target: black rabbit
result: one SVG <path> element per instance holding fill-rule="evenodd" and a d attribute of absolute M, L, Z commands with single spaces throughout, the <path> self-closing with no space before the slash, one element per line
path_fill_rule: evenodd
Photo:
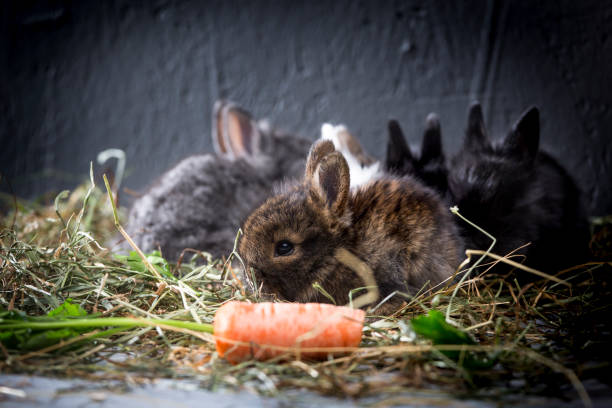
<path fill-rule="evenodd" d="M 584 261 L 587 253 L 588 229 L 580 191 L 570 175 L 553 157 L 539 149 L 540 126 L 538 109 L 534 106 L 521 115 L 506 137 L 496 143 L 491 143 L 487 135 L 480 104 L 474 102 L 470 108 L 467 128 L 463 148 L 450 160 L 448 184 L 451 202 L 457 205 L 463 215 L 496 237 L 497 243 L 493 252 L 504 255 L 526 244 L 531 243 L 518 253 L 526 256 L 525 264 L 544 271 L 553 272 Z M 460 229 L 467 248 L 486 249 L 490 244 L 490 239 L 470 226 L 460 221 Z"/>

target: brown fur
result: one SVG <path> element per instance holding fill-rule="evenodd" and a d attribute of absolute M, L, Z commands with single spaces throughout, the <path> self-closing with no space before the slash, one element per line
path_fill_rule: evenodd
<path fill-rule="evenodd" d="M 328 302 L 327 298 L 312 287 L 316 281 L 340 304 L 348 303 L 350 290 L 364 286 L 363 280 L 333 256 L 338 248 L 346 249 L 367 263 L 372 270 L 380 292 L 381 299 L 395 291 L 413 293 L 427 284 L 436 284 L 450 276 L 459 264 L 461 246 L 448 210 L 433 191 L 409 177 L 385 177 L 350 192 L 348 167 L 343 156 L 334 150 L 331 141 L 318 141 L 312 148 L 308 158 L 304 183 L 289 188 L 283 193 L 271 198 L 249 216 L 243 226 L 243 235 L 239 244 L 239 252 L 249 268 L 253 268 L 258 284 L 263 284 L 263 291 L 287 300 L 303 302 L 311 301 Z M 277 243 L 284 240 L 293 244 L 293 253 L 282 256 L 275 253 Z M 401 298 L 395 296 L 384 310 L 390 312 L 401 303 Z"/>

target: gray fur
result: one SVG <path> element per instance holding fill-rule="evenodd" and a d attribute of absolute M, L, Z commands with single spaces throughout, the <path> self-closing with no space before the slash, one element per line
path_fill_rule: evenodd
<path fill-rule="evenodd" d="M 129 213 L 127 231 L 141 249 L 146 252 L 160 248 L 163 256 L 170 260 L 177 260 L 185 247 L 207 252 L 216 257 L 227 256 L 231 251 L 239 226 L 249 213 L 271 195 L 275 184 L 287 179 L 298 177 L 303 174 L 306 157 L 311 141 L 276 132 L 263 125 L 257 125 L 259 133 L 259 146 L 254 155 L 233 159 L 216 154 L 195 155 L 184 159 L 161 176 L 133 205 Z"/>

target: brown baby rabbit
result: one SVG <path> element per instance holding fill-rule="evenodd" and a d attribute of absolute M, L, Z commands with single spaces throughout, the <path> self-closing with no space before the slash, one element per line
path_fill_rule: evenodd
<path fill-rule="evenodd" d="M 350 189 L 349 168 L 342 154 L 336 151 L 332 142 L 321 139 L 312 146 L 307 160 L 304 181 L 299 185 L 287 186 L 283 192 L 269 199 L 249 216 L 244 224 L 238 250 L 249 271 L 252 267 L 257 285 L 261 284 L 263 293 L 272 294 L 284 300 L 302 302 L 329 302 L 328 298 L 312 286 L 316 282 L 339 304 L 348 303 L 351 289 L 365 286 L 364 281 L 354 272 L 338 260 L 336 255 L 340 249 L 345 249 L 365 262 L 373 271 L 381 299 L 396 291 L 413 294 L 424 286 L 437 284 L 452 275 L 459 263 L 461 245 L 450 213 L 433 191 L 411 178 L 384 176 L 356 189 Z M 395 296 L 385 303 L 380 313 L 392 313 L 402 302 L 402 298 Z"/>

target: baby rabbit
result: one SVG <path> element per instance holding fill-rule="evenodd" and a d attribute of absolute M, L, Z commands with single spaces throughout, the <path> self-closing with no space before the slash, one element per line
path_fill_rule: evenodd
<path fill-rule="evenodd" d="M 216 155 L 208 154 L 189 156 L 161 176 L 142 197 L 135 201 L 129 213 L 127 230 L 139 247 L 146 252 L 159 248 L 167 259 L 176 260 L 185 248 L 193 248 L 208 252 L 217 258 L 231 253 L 240 222 L 255 208 L 272 194 L 274 184 L 282 180 L 300 176 L 304 172 L 305 157 L 311 144 L 308 140 L 277 132 L 264 123 L 256 123 L 246 111 L 229 102 L 218 102 L 214 109 L 212 134 Z"/>
<path fill-rule="evenodd" d="M 403 133 L 398 122 L 390 119 L 388 126 L 389 134 L 385 164 L 385 171 L 398 175 L 412 175 L 439 193 L 442 197 L 446 196 L 448 185 L 448 171 L 442 147 L 439 119 L 436 114 L 430 113 L 426 120 L 426 127 L 421 148 L 420 156 L 412 152 L 406 141 Z"/>
<path fill-rule="evenodd" d="M 424 286 L 437 284 L 452 275 L 459 263 L 461 245 L 450 213 L 433 191 L 409 177 L 403 178 L 384 176 L 356 189 L 349 189 L 350 179 L 347 162 L 330 141 L 320 140 L 313 145 L 308 156 L 303 183 L 287 187 L 285 191 L 269 199 L 249 216 L 242 227 L 244 234 L 239 241 L 239 252 L 247 267 L 247 274 L 252 267 L 257 285 L 262 284 L 262 292 L 275 295 L 288 301 L 309 302 L 330 302 L 312 286 L 317 283 L 340 304 L 347 303 L 349 292 L 365 285 L 358 275 L 338 260 L 335 255 L 341 249 L 347 250 L 365 262 L 372 270 L 379 289 L 381 299 L 395 291 L 414 293 Z M 394 296 L 384 307 L 384 314 L 393 311 L 402 301 Z"/>
<path fill-rule="evenodd" d="M 538 109 L 533 107 L 523 113 L 505 138 L 493 145 L 488 138 L 480 105 L 475 103 L 470 106 L 467 128 L 463 147 L 450 162 L 449 183 L 450 195 L 462 214 L 497 238 L 497 243 L 493 252 L 504 255 L 527 243 L 532 243 L 519 253 L 527 256 L 525 264 L 544 271 L 555 272 L 584 260 L 587 248 L 588 229 L 579 189 L 564 168 L 548 154 L 539 149 L 540 126 Z M 467 224 L 460 222 L 461 233 L 465 240 L 467 248 L 487 249 L 491 240 Z"/>

